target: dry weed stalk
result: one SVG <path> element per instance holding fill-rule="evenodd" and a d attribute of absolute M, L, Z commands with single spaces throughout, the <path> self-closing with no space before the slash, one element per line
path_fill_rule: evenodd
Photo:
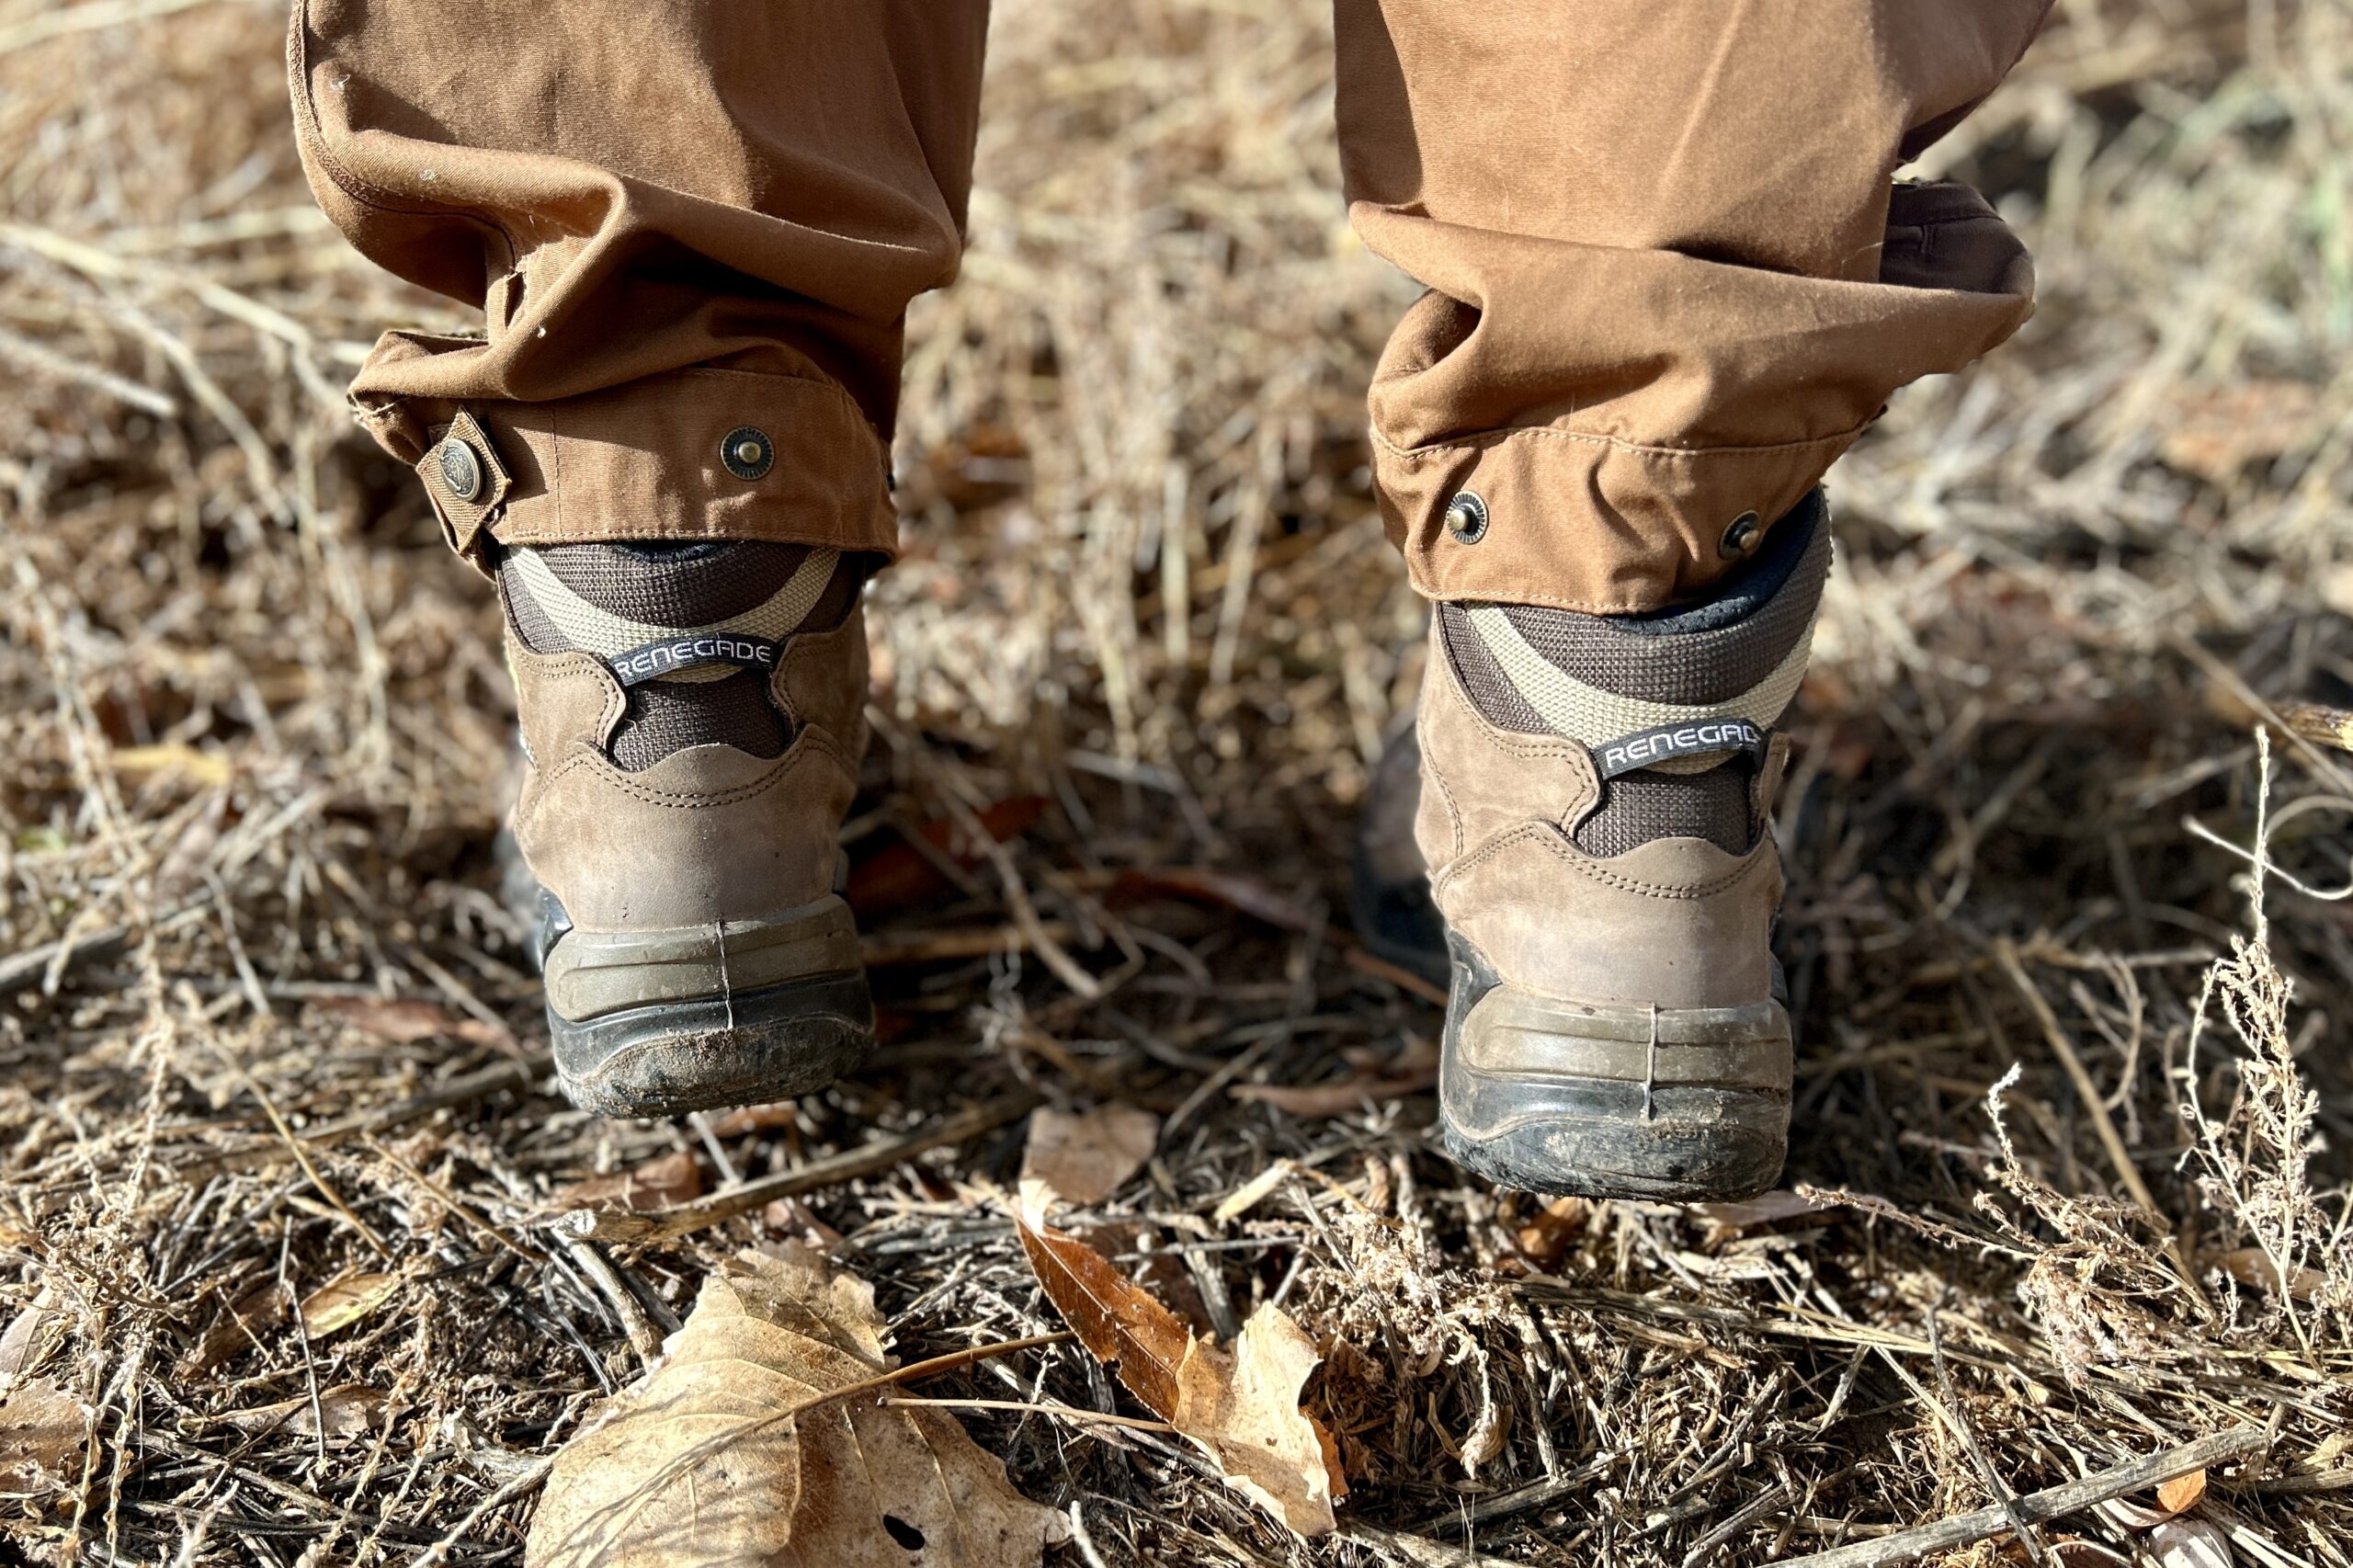
<path fill-rule="evenodd" d="M 2252 935 L 2232 938 L 2232 951 L 2211 966 L 2198 994 L 2179 1076 L 2181 1114 L 2192 1131 L 2202 1187 L 2236 1241 L 2250 1243 L 2261 1253 L 2268 1313 L 2284 1319 L 2308 1357 L 2316 1357 L 2321 1342 L 2343 1346 L 2353 1306 L 2353 1254 L 2346 1244 L 2353 1201 L 2342 1186 L 2329 1195 L 2336 1212 L 2313 1186 L 2310 1165 L 2320 1149 L 2320 1096 L 2302 1069 L 2289 1013 L 2294 987 L 2273 960 L 2266 898 L 2272 868 L 2272 762 L 2268 732 L 2258 728 L 2255 835 L 2245 881 Z M 2218 1015 L 2238 1042 L 2232 1102 L 2217 1116 L 2201 1100 L 2198 1053 Z"/>

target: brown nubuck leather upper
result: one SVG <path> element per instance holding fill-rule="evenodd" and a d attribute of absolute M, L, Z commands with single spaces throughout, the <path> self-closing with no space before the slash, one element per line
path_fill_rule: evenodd
<path fill-rule="evenodd" d="M 517 842 L 531 869 L 581 932 L 630 932 L 758 920 L 831 894 L 837 882 L 837 832 L 855 792 L 857 764 L 866 743 L 867 649 L 861 612 L 855 610 L 836 629 L 791 636 L 768 678 L 767 693 L 791 737 L 781 756 L 764 759 L 726 744 L 689 745 L 635 773 L 616 767 L 607 749 L 626 708 L 625 692 L 604 662 L 587 653 L 536 653 L 509 630 L 507 647 L 529 767 L 512 820 Z"/>
<path fill-rule="evenodd" d="M 1702 838 L 1664 836 L 1607 859 L 1582 851 L 1574 834 L 1600 801 L 1600 783 L 1588 748 L 1574 740 L 1503 730 L 1472 706 L 1435 627 L 1418 721 L 1424 785 L 1415 827 L 1438 904 L 1453 934 L 1480 951 L 1503 984 L 1529 994 L 1571 1002 L 1675 1009 L 1736 1006 L 1768 1001 L 1773 989 L 1768 936 L 1784 884 L 1771 835 L 1760 824 L 1785 767 L 1787 740 L 1773 736 L 1752 787 L 1760 828 L 1747 852 L 1734 855 Z"/>

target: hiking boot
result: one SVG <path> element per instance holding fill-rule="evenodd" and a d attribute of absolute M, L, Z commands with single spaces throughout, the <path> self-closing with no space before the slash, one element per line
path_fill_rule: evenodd
<path fill-rule="evenodd" d="M 785 1098 L 819 1088 L 858 1062 L 872 1041 L 872 1012 L 836 842 L 865 740 L 867 653 L 858 605 L 866 562 L 829 550 L 748 540 L 676 543 L 591 543 L 507 550 L 496 565 L 528 769 L 511 821 L 515 843 L 539 886 L 539 951 L 556 1066 L 564 1092 L 580 1108 L 609 1116 L 654 1116 Z"/>
<path fill-rule="evenodd" d="M 1418 716 L 1424 784 L 1415 824 L 1452 962 L 1439 1086 L 1444 1142 L 1459 1164 L 1504 1186 L 1540 1193 L 1685 1200 L 1753 1196 L 1778 1178 L 1787 1147 L 1792 1040 L 1784 985 L 1768 944 L 1783 885 L 1768 814 L 1786 761 L 1786 740 L 1773 731 L 1802 681 L 1832 550 L 1828 515 L 1818 492 L 1751 546 L 1756 553 L 1702 603 L 1653 615 L 1604 617 L 1512 605 L 1440 603 Z"/>

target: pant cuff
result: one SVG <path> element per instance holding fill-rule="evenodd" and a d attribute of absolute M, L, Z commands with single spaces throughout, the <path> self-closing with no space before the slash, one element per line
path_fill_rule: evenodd
<path fill-rule="evenodd" d="M 353 398 L 362 424 L 395 456 L 416 466 L 453 547 L 481 566 L 489 540 L 513 546 L 628 540 L 760 540 L 897 555 L 897 520 L 889 492 L 889 449 L 846 392 L 822 378 L 699 367 L 655 374 L 619 387 L 542 403 L 369 394 L 365 371 Z"/>
<path fill-rule="evenodd" d="M 1645 446 L 1548 427 L 1507 429 L 1449 443 L 1401 449 L 1373 431 L 1377 489 L 1389 537 L 1404 556 L 1414 587 L 1427 598 L 1543 605 L 1600 615 L 1652 611 L 1697 595 L 1730 567 L 1754 552 L 1773 523 L 1791 511 L 1860 433 L 1859 426 L 1813 440 L 1766 446 L 1688 449 Z"/>

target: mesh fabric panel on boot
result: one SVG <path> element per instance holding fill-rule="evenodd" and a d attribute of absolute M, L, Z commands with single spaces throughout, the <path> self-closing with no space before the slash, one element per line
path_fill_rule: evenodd
<path fill-rule="evenodd" d="M 755 541 L 698 541 L 683 543 L 592 543 L 512 550 L 499 564 L 498 581 L 515 634 L 535 653 L 586 652 L 608 659 L 665 637 L 728 631 L 778 643 L 798 632 L 828 631 L 839 626 L 854 606 L 866 572 L 866 558 L 808 546 Z M 627 771 L 641 771 L 689 746 L 722 743 L 763 758 L 781 756 L 789 738 L 785 722 L 768 699 L 767 671 L 707 664 L 633 684 L 609 746 L 614 762 Z"/>
<path fill-rule="evenodd" d="M 1817 495 L 1772 529 L 1764 550 L 1698 604 L 1648 616 L 1606 617 L 1530 606 L 1443 603 L 1438 608 L 1443 643 L 1464 691 L 1488 722 L 1517 733 L 1561 735 L 1592 747 L 1650 728 L 1717 716 L 1736 717 L 1768 729 L 1780 718 L 1802 678 L 1833 548 L 1826 517 Z M 1604 780 L 1599 805 L 1577 829 L 1576 841 L 1588 854 L 1611 858 L 1664 836 L 1699 837 L 1736 854 L 1752 847 L 1763 824 L 1753 801 L 1754 759 L 1739 753 L 1676 757 Z"/>

